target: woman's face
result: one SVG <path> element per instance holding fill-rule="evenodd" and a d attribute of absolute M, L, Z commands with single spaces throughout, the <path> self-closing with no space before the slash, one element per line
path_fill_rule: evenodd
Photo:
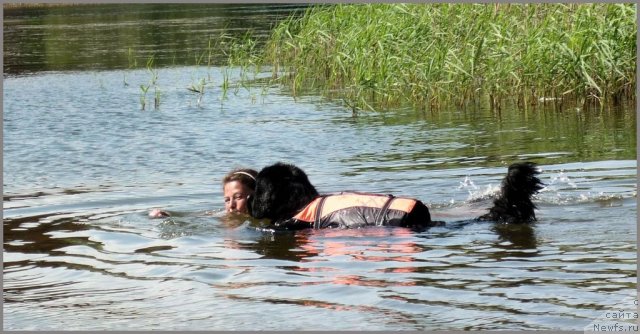
<path fill-rule="evenodd" d="M 247 197 L 254 192 L 239 181 L 231 181 L 225 184 L 224 183 L 223 191 L 225 210 L 227 213 L 236 212 L 241 213 L 248 214 L 247 201 Z"/>

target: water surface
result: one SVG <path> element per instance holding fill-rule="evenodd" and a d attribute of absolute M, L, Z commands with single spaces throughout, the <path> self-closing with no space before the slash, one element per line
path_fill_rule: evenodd
<path fill-rule="evenodd" d="M 5 8 L 3 24 L 4 38 L 4 73 L 18 74 L 28 72 L 71 70 L 86 70 L 145 67 L 149 58 L 153 56 L 156 66 L 194 65 L 200 63 L 226 64 L 219 36 L 233 36 L 239 38 L 248 33 L 260 43 L 268 36 L 270 30 L 279 20 L 305 9 L 305 4 L 93 4 L 80 6 L 59 6 L 39 8 Z M 205 51 L 209 46 L 213 49 L 211 53 Z"/>
<path fill-rule="evenodd" d="M 604 312 L 618 310 L 621 301 L 636 293 L 637 210 L 636 114 L 630 105 L 604 112 L 597 110 L 508 109 L 498 114 L 481 107 L 428 112 L 408 110 L 354 115 L 342 103 L 311 96 L 292 98 L 279 86 L 236 86 L 241 71 L 217 66 L 173 66 L 157 68 L 160 105 L 140 110 L 140 85 L 150 82 L 149 70 L 96 64 L 97 71 L 80 64 L 62 69 L 36 60 L 39 66 L 5 72 L 3 108 L 3 273 L 4 329 L 9 330 L 505 330 L 535 329 L 582 330 L 602 318 Z M 401 228 L 305 231 L 294 234 L 269 234 L 254 229 L 258 222 L 223 217 L 221 180 L 226 171 L 239 166 L 259 168 L 277 161 L 293 162 L 305 170 L 320 192 L 359 190 L 417 197 L 429 205 L 435 218 L 448 224 L 419 233 Z M 488 207 L 510 162 L 532 160 L 540 165 L 545 188 L 536 198 L 538 222 L 527 227 L 468 222 Z M 186 88 L 204 77 L 212 80 L 201 100 Z M 146 217 L 149 210 L 158 206 L 174 212 L 175 218 L 155 220 Z M 220 85 L 227 74 L 233 84 L 226 92 Z M 111 23 L 118 29 L 127 24 L 127 19 Z"/>

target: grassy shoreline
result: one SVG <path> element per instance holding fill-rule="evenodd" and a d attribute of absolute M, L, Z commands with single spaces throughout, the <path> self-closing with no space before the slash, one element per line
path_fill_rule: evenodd
<path fill-rule="evenodd" d="M 511 101 L 525 107 L 548 101 L 581 105 L 593 103 L 603 106 L 635 98 L 636 74 L 636 4 L 337 4 L 311 7 L 302 17 L 292 17 L 281 23 L 274 30 L 259 62 L 274 66 L 274 75 L 297 94 L 310 90 L 319 90 L 328 96 L 343 99 L 356 108 L 369 109 L 384 109 L 406 103 L 416 106 L 437 108 L 441 106 L 483 100 L 498 110 L 503 103 Z"/>

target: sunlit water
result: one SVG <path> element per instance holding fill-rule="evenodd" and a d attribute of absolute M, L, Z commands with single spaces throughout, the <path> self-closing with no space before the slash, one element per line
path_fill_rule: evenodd
<path fill-rule="evenodd" d="M 546 118 L 554 112 L 498 117 L 480 109 L 470 123 L 469 112 L 453 112 L 446 116 L 398 110 L 395 114 L 369 113 L 355 117 L 342 105 L 310 97 L 295 100 L 275 88 L 230 89 L 224 99 L 221 89 L 213 85 L 197 107 L 197 96 L 186 89 L 193 78 L 206 75 L 219 76 L 221 69 L 185 67 L 159 70 L 160 109 L 140 111 L 138 84 L 147 80 L 147 71 L 123 71 L 56 73 L 6 78 L 4 88 L 4 329 L 320 329 L 341 330 L 418 329 L 583 329 L 604 310 L 634 292 L 636 284 L 636 161 L 616 157 L 635 148 L 611 143 L 600 160 L 579 163 L 581 151 L 593 149 L 585 146 L 569 151 L 561 142 L 541 150 L 535 145 L 550 134 L 540 134 Z M 254 230 L 255 222 L 221 219 L 221 177 L 234 166 L 260 167 L 278 161 L 292 162 L 304 168 L 320 191 L 358 190 L 414 196 L 430 204 L 434 216 L 449 224 L 420 233 L 398 228 L 316 231 L 274 235 Z M 510 162 L 528 159 L 540 163 L 546 188 L 537 196 L 539 222 L 529 227 L 463 222 L 484 212 Z M 164 220 L 149 220 L 146 212 L 155 206 L 173 211 L 176 217 Z M 508 135 L 508 145 L 494 138 Z M 621 131 L 614 126 L 600 131 Z M 572 136 L 560 131 L 553 136 Z"/>
<path fill-rule="evenodd" d="M 158 69 L 159 109 L 153 108 L 154 90 L 148 91 L 146 111 L 140 110 L 141 84 L 148 84 L 151 74 L 146 70 L 118 70 L 40 73 L 5 77 L 3 107 L 3 262 L 4 330 L 393 330 L 538 329 L 581 330 L 602 319 L 603 312 L 619 310 L 620 302 L 636 293 L 636 113 L 631 110 L 505 110 L 500 115 L 482 108 L 460 108 L 441 112 L 401 110 L 384 113 L 361 113 L 356 117 L 341 103 L 310 96 L 294 99 L 276 86 L 237 87 L 238 69 L 230 69 L 231 87 L 226 93 L 221 87 L 225 68 L 192 66 Z M 259 168 L 277 161 L 292 162 L 303 168 L 321 192 L 354 190 L 405 195 L 422 199 L 446 225 L 421 232 L 399 228 L 305 231 L 292 234 L 271 234 L 254 229 L 258 222 L 226 218 L 222 213 L 221 177 L 235 166 Z M 545 187 L 536 198 L 538 222 L 529 226 L 508 226 L 468 221 L 486 211 L 511 161 L 537 161 Z M 186 89 L 205 76 L 213 81 L 198 105 L 198 96 Z M 148 219 L 150 208 L 165 208 L 175 215 L 171 219 Z"/>

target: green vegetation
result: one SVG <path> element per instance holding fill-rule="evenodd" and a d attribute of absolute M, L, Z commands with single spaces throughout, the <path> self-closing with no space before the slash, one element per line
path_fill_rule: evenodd
<path fill-rule="evenodd" d="M 147 61 L 146 66 L 151 76 L 151 78 L 148 84 L 140 84 L 140 88 L 141 92 L 140 99 L 141 109 L 145 111 L 146 103 L 146 98 L 149 88 L 154 87 L 154 109 L 158 110 L 160 103 L 160 98 L 161 96 L 160 91 L 157 85 L 158 76 L 158 72 L 154 66 L 154 56 L 150 56 Z M 127 85 L 126 80 L 125 81 L 125 85 Z"/>
<path fill-rule="evenodd" d="M 547 101 L 578 104 L 595 103 L 601 106 L 635 98 L 636 72 L 636 4 L 341 4 L 310 7 L 302 17 L 293 16 L 277 25 L 261 55 L 249 44 L 241 42 L 245 63 L 272 65 L 275 78 L 290 87 L 294 94 L 318 90 L 330 97 L 344 99 L 352 108 L 382 109 L 407 103 L 420 107 L 436 108 L 449 104 L 463 104 L 475 101 L 487 101 L 496 109 L 509 100 L 524 107 Z M 229 57 L 236 64 L 239 59 Z"/>
<path fill-rule="evenodd" d="M 227 61 L 228 66 L 223 68 L 220 86 L 222 89 L 221 104 L 226 98 L 230 88 L 229 67 L 241 67 L 242 78 L 237 84 L 236 90 L 241 85 L 246 87 L 246 82 L 250 81 L 247 75 L 249 69 L 255 65 L 257 54 L 256 42 L 251 38 L 251 34 L 248 33 L 240 37 L 235 37 L 223 32 L 215 38 L 209 37 L 208 44 L 202 53 L 196 54 L 194 58 L 196 66 L 203 66 L 206 60 L 206 65 L 208 74 L 206 78 L 200 78 L 197 83 L 193 83 L 186 89 L 191 92 L 197 94 L 196 106 L 201 107 L 206 87 L 214 84 L 214 80 L 211 74 L 211 69 L 218 54 L 222 54 Z"/>
<path fill-rule="evenodd" d="M 190 91 L 197 94 L 198 98 L 196 104 L 199 108 L 201 105 L 202 99 L 204 95 L 207 82 L 203 77 L 197 84 L 191 84 L 191 86 L 187 88 Z"/>

